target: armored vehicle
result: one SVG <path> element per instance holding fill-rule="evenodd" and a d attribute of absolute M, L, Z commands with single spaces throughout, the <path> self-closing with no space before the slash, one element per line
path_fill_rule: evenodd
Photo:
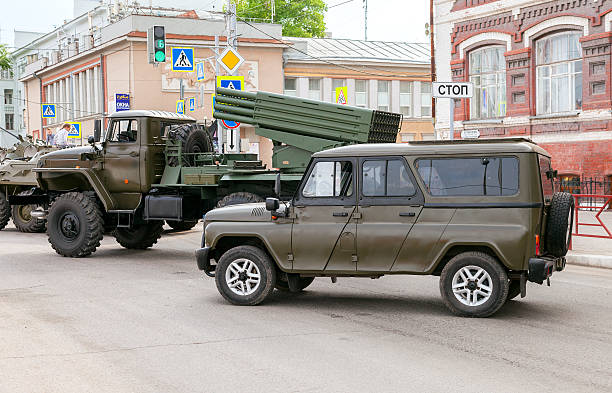
<path fill-rule="evenodd" d="M 361 277 L 378 278 L 387 274 L 440 275 L 439 286 L 443 301 L 451 311 L 461 316 L 484 317 L 494 314 L 508 299 L 525 296 L 527 281 L 543 284 L 556 271 L 563 271 L 571 233 L 574 203 L 570 193 L 553 193 L 553 172 L 549 153 L 530 141 L 522 139 L 497 139 L 493 140 L 415 142 L 407 144 L 376 144 L 339 147 L 314 154 L 293 198 L 281 204 L 277 198 L 268 198 L 265 203 L 245 204 L 216 209 L 205 216 L 202 246 L 196 253 L 198 268 L 215 278 L 218 290 L 229 302 L 240 305 L 255 305 L 265 300 L 274 289 L 300 291 L 312 283 L 315 277 Z"/>
<path fill-rule="evenodd" d="M 44 206 L 49 240 L 56 252 L 64 256 L 79 257 L 90 255 L 99 245 L 104 232 L 113 232 L 117 241 L 125 248 L 144 249 L 154 245 L 161 235 L 164 220 L 181 228 L 190 228 L 207 212 L 215 207 L 247 202 L 263 201 L 266 197 L 275 195 L 281 183 L 286 196 L 292 195 L 313 152 L 332 147 L 359 143 L 396 141 L 402 115 L 359 108 L 355 108 L 263 92 L 251 93 L 217 88 L 215 118 L 248 122 L 255 126 L 255 134 L 272 139 L 274 144 L 273 169 L 266 168 L 255 154 L 218 154 L 213 151 L 212 139 L 215 123 L 207 129 L 190 117 L 173 113 L 147 110 L 120 111 L 109 117 L 105 136 L 101 138 L 101 123 L 97 121 L 95 131 L 87 146 L 61 150 L 43 155 L 35 169 L 39 188 L 31 195 L 14 195 L 9 198 L 10 204 L 19 206 L 33 204 Z"/>

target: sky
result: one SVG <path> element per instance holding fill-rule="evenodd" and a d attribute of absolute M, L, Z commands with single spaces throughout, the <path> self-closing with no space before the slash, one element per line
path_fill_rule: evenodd
<path fill-rule="evenodd" d="M 368 40 L 375 40 L 418 42 L 427 42 L 429 38 L 425 34 L 425 23 L 429 21 L 429 0 L 368 0 Z M 2 11 L 0 17 L 0 42 L 13 46 L 13 29 L 43 32 L 49 32 L 65 20 L 73 18 L 73 0 L 26 0 L 16 1 L 2 0 Z M 341 38 L 364 39 L 364 17 L 363 0 L 325 0 L 329 8 L 326 17 L 327 30 L 331 32 L 333 38 Z M 222 0 L 154 0 L 152 4 L 181 8 L 206 9 L 217 3 L 217 7 Z M 139 4 L 149 4 L 148 0 L 140 0 Z"/>

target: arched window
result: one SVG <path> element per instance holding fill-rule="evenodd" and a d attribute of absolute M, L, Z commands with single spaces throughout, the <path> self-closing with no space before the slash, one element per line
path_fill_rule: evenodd
<path fill-rule="evenodd" d="M 579 41 L 582 34 L 578 32 L 563 32 L 540 39 L 536 42 L 536 68 L 537 90 L 537 114 L 561 113 L 582 109 L 582 72 L 581 47 Z"/>
<path fill-rule="evenodd" d="M 470 119 L 482 119 L 503 117 L 506 113 L 506 83 L 505 60 L 504 55 L 505 47 L 501 46 L 491 46 L 472 51 L 469 55 L 469 68 L 470 80 L 474 86 L 474 95 L 470 102 Z"/>

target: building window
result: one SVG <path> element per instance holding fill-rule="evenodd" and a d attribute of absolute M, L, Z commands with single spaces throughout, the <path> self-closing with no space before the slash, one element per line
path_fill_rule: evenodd
<path fill-rule="evenodd" d="M 580 194 L 581 190 L 581 185 L 580 176 L 570 174 L 566 175 L 559 175 L 559 192 L 566 192 L 574 194 Z"/>
<path fill-rule="evenodd" d="M 309 79 L 309 85 L 308 98 L 315 100 L 321 100 L 321 79 Z"/>
<path fill-rule="evenodd" d="M 576 32 L 565 32 L 546 37 L 537 41 L 536 48 L 537 109 L 538 114 L 560 113 L 582 109 L 582 71 L 581 48 L 579 41 L 581 34 Z"/>
<path fill-rule="evenodd" d="M 331 99 L 333 103 L 336 103 L 336 88 L 342 87 L 346 86 L 346 82 L 345 79 L 332 79 L 332 90 Z"/>
<path fill-rule="evenodd" d="M 9 104 L 7 105 L 13 104 L 13 90 L 11 89 L 4 89 L 4 104 Z"/>
<path fill-rule="evenodd" d="M 377 95 L 377 100 L 378 110 L 383 111 L 389 111 L 390 103 L 390 96 L 389 81 L 381 81 L 379 80 L 377 84 L 378 85 L 377 90 L 378 94 Z"/>
<path fill-rule="evenodd" d="M 469 66 L 470 80 L 474 86 L 474 95 L 470 102 L 470 119 L 482 119 L 503 117 L 506 113 L 506 75 L 505 70 L 504 47 L 498 46 L 494 47 L 488 47 L 476 50 L 470 53 L 469 58 Z"/>
<path fill-rule="evenodd" d="M 5 114 L 5 128 L 9 130 L 13 130 L 14 128 L 14 114 Z"/>
<path fill-rule="evenodd" d="M 412 116 L 412 83 L 408 81 L 400 81 L 400 113 L 405 116 L 410 117 Z"/>
<path fill-rule="evenodd" d="M 284 81 L 284 94 L 287 95 L 291 96 L 295 96 L 297 95 L 296 82 L 296 78 L 285 78 Z"/>
<path fill-rule="evenodd" d="M 430 83 L 421 82 L 421 117 L 432 117 L 432 84 Z"/>
<path fill-rule="evenodd" d="M 355 105 L 359 107 L 368 107 L 368 90 L 367 88 L 368 84 L 368 80 L 355 80 Z"/>

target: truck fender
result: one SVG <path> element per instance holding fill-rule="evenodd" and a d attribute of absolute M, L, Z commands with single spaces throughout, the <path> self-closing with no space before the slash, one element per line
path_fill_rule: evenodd
<path fill-rule="evenodd" d="M 510 268 L 509 262 L 495 245 L 485 242 L 466 242 L 456 241 L 458 242 L 447 243 L 434 258 L 434 262 L 425 270 L 426 273 L 430 273 L 434 272 L 447 254 L 453 247 L 465 248 L 467 252 L 467 250 L 472 249 L 478 249 L 482 250 L 487 249 L 492 253 L 494 257 L 498 259 L 502 265 L 503 265 L 507 268 Z"/>

